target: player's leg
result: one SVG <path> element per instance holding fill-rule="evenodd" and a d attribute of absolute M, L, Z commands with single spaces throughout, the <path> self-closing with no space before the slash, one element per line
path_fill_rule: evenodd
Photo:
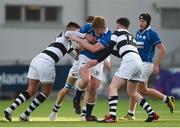
<path fill-rule="evenodd" d="M 122 87 L 120 86 L 124 85 L 126 82 L 127 81 L 117 76 L 114 76 L 112 79 L 112 80 L 109 86 L 109 112 L 105 117 L 104 119 L 99 122 L 113 123 L 117 122 L 116 119 L 116 112 L 118 101 L 118 90 Z"/>
<path fill-rule="evenodd" d="M 85 117 L 86 113 L 86 109 L 87 95 L 87 89 L 85 89 L 85 92 L 82 105 L 83 106 L 82 109 L 81 116 L 82 118 Z M 87 87 L 86 86 L 86 88 L 87 88 Z"/>
<path fill-rule="evenodd" d="M 160 117 L 159 116 L 158 114 L 154 112 L 152 108 L 146 100 L 137 92 L 137 88 L 138 84 L 137 81 L 128 81 L 127 84 L 127 92 L 129 96 L 137 100 L 135 101 L 138 102 L 141 107 L 144 108 L 144 109 L 148 115 L 148 118 L 144 121 L 147 122 L 153 122 L 151 121 L 156 120 Z"/>
<path fill-rule="evenodd" d="M 74 88 L 74 85 L 77 79 L 78 78 L 74 78 L 70 76 L 68 76 L 66 82 L 65 86 L 59 91 L 58 95 L 54 104 L 53 109 L 50 115 L 49 114 L 49 118 L 51 121 L 55 121 L 57 119 L 58 113 L 60 109 L 65 96 Z"/>
<path fill-rule="evenodd" d="M 81 78 L 77 86 L 76 92 L 74 97 L 73 100 L 73 106 L 75 110 L 76 113 L 79 114 L 81 113 L 81 108 L 80 104 L 82 93 L 83 95 L 84 90 L 89 82 L 91 78 L 91 70 L 85 66 L 87 59 L 88 58 L 82 55 L 80 55 L 79 58 L 79 62 L 80 74 L 80 78 Z"/>
<path fill-rule="evenodd" d="M 32 96 L 34 95 L 38 87 L 39 81 L 37 80 L 33 80 L 29 79 L 28 82 L 28 89 L 20 94 L 11 105 L 11 106 L 7 108 L 4 110 L 5 118 L 10 121 L 12 121 L 12 112 L 19 106 L 27 100 Z"/>
<path fill-rule="evenodd" d="M 146 83 L 140 82 L 139 86 L 139 90 L 142 95 L 144 95 L 158 98 L 159 99 L 163 102 L 166 103 L 169 108 L 171 113 L 173 113 L 174 109 L 175 109 L 174 105 L 175 99 L 173 96 L 169 96 L 165 95 L 158 91 L 152 88 L 148 88 L 147 85 L 147 81 Z"/>
<path fill-rule="evenodd" d="M 39 105 L 45 101 L 49 95 L 52 90 L 53 85 L 51 84 L 42 84 L 42 90 L 33 100 L 30 105 L 25 111 L 26 112 L 23 112 L 20 116 L 20 120 L 23 121 L 31 121 L 30 114 L 36 109 L 38 109 L 36 108 L 40 106 Z"/>
<path fill-rule="evenodd" d="M 153 64 L 151 63 L 143 62 L 143 66 L 142 70 L 141 79 L 142 83 L 141 81 L 139 88 L 141 94 L 142 92 L 142 95 L 145 95 L 157 98 L 161 100 L 162 102 L 166 103 L 169 108 L 171 113 L 173 113 L 174 109 L 174 104 L 175 98 L 173 96 L 169 96 L 165 95 L 158 91 L 152 88 L 150 88 L 146 85 L 148 85 L 148 79 L 152 73 L 153 69 Z"/>
<path fill-rule="evenodd" d="M 81 117 L 82 121 L 96 121 L 97 119 L 96 117 L 92 115 L 92 111 L 96 102 L 97 94 L 98 89 L 100 84 L 100 80 L 97 79 L 92 76 L 91 79 L 91 80 L 86 88 L 87 92 L 86 90 L 87 97 L 85 98 L 87 98 L 86 103 L 86 110 L 85 117 Z"/>
<path fill-rule="evenodd" d="M 49 63 L 45 63 L 43 59 L 39 58 L 37 59 L 39 60 L 38 63 L 36 65 L 36 69 L 38 73 L 37 73 L 39 78 L 40 84 L 42 88 L 42 90 L 33 100 L 30 105 L 26 110 L 26 111 L 21 114 L 20 116 L 20 120 L 25 121 L 30 121 L 30 114 L 36 109 L 37 109 L 38 106 L 46 100 L 52 90 L 54 81 L 55 81 L 55 67 L 54 65 Z"/>
<path fill-rule="evenodd" d="M 79 100 L 80 100 L 81 96 L 84 91 L 84 90 L 89 82 L 91 78 L 90 69 L 84 66 L 85 67 L 81 67 L 80 70 L 80 75 L 81 79 L 78 84 L 75 97 L 74 98 L 74 99 Z"/>
<path fill-rule="evenodd" d="M 20 105 L 27 100 L 33 95 L 34 95 L 37 89 L 39 82 L 38 78 L 39 80 L 37 73 L 38 75 L 36 68 L 33 66 L 31 66 L 37 62 L 37 60 L 35 59 L 33 59 L 29 67 L 27 78 L 28 78 L 28 89 L 20 94 L 16 99 L 11 105 L 11 106 L 7 108 L 4 110 L 5 118 L 10 121 L 12 121 L 12 112 Z"/>
<path fill-rule="evenodd" d="M 87 95 L 86 110 L 86 121 L 96 121 L 97 119 L 96 117 L 91 115 L 92 111 L 96 101 L 97 93 L 98 89 L 100 85 L 100 82 L 102 78 L 103 72 L 103 63 L 100 63 L 96 65 L 97 66 L 92 67 L 90 71 L 91 71 L 91 79 L 86 88 Z"/>

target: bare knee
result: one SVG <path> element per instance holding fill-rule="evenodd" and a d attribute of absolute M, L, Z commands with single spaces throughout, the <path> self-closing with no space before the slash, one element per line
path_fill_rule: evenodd
<path fill-rule="evenodd" d="M 137 92 L 134 92 L 127 90 L 127 93 L 129 97 L 135 97 L 136 93 Z"/>
<path fill-rule="evenodd" d="M 49 96 L 50 92 L 51 93 L 53 87 L 50 83 L 50 85 L 42 85 L 42 92 L 48 96 Z"/>
<path fill-rule="evenodd" d="M 91 95 L 95 96 L 97 93 L 97 89 L 93 88 L 92 88 L 88 90 L 88 93 Z"/>
<path fill-rule="evenodd" d="M 69 93 L 70 90 L 64 87 L 64 88 L 59 91 L 59 95 L 62 94 L 60 95 L 65 95 Z"/>
<path fill-rule="evenodd" d="M 148 88 L 146 87 L 140 87 L 139 89 L 139 93 L 143 95 L 146 95 L 148 91 Z"/>
<path fill-rule="evenodd" d="M 115 86 L 111 86 L 111 84 L 108 88 L 109 93 L 113 92 L 112 93 L 119 91 L 117 90 L 119 89 Z"/>
<path fill-rule="evenodd" d="M 32 97 L 36 92 L 36 90 L 28 89 L 27 91 L 30 97 Z"/>

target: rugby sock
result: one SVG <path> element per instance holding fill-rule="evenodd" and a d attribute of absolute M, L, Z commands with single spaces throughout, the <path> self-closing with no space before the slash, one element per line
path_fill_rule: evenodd
<path fill-rule="evenodd" d="M 83 89 L 77 88 L 76 90 L 76 94 L 74 98 L 74 100 L 80 101 L 82 95 L 84 91 Z"/>
<path fill-rule="evenodd" d="M 53 112 L 57 113 L 61 107 L 61 103 L 60 105 L 54 104 L 53 108 Z"/>
<path fill-rule="evenodd" d="M 165 103 L 168 103 L 169 101 L 168 95 L 167 97 L 165 94 L 162 101 Z"/>
<path fill-rule="evenodd" d="M 126 113 L 132 117 L 135 115 L 135 112 L 131 110 L 128 110 L 128 113 Z"/>
<path fill-rule="evenodd" d="M 31 112 L 32 112 L 42 103 L 47 99 L 47 95 L 43 93 L 40 93 L 31 103 L 31 104 L 24 113 L 26 116 L 29 116 Z"/>
<path fill-rule="evenodd" d="M 86 115 L 89 116 L 91 115 L 93 108 L 95 104 L 96 103 L 86 103 Z"/>
<path fill-rule="evenodd" d="M 111 96 L 109 99 L 109 114 L 110 114 L 112 118 L 116 119 L 116 112 L 118 100 L 118 96 Z"/>
<path fill-rule="evenodd" d="M 16 109 L 17 107 L 30 98 L 30 96 L 28 92 L 26 91 L 25 91 L 21 93 L 12 104 L 9 108 L 8 111 L 10 113 Z"/>
<path fill-rule="evenodd" d="M 81 116 L 86 115 L 86 106 L 83 106 L 83 109 L 81 115 L 83 115 Z"/>
<path fill-rule="evenodd" d="M 143 97 L 141 100 L 140 98 L 139 104 L 140 106 L 144 108 L 144 109 L 147 113 L 149 116 L 153 116 L 152 115 L 154 112 L 150 105 L 148 103 Z"/>

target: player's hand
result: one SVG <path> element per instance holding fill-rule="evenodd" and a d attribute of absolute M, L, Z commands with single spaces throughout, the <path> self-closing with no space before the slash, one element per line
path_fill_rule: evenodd
<path fill-rule="evenodd" d="M 75 49 L 76 52 L 79 57 L 79 55 L 82 49 L 80 47 L 76 46 Z"/>
<path fill-rule="evenodd" d="M 89 34 L 86 34 L 85 37 L 86 41 L 87 39 L 89 43 L 93 44 L 97 43 L 96 37 Z"/>
<path fill-rule="evenodd" d="M 72 34 L 68 37 L 73 41 L 76 41 L 77 40 L 77 36 L 76 36 Z"/>
<path fill-rule="evenodd" d="M 153 74 L 158 74 L 159 72 L 159 65 L 158 64 L 154 64 L 153 69 Z"/>
<path fill-rule="evenodd" d="M 97 63 L 97 60 L 91 60 L 86 64 L 86 68 L 87 66 L 89 68 L 94 66 L 97 65 L 98 61 Z"/>

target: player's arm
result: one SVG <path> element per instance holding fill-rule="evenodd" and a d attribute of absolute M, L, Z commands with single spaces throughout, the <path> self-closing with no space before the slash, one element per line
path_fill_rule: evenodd
<path fill-rule="evenodd" d="M 99 42 L 98 42 L 95 44 L 94 45 L 89 43 L 87 40 L 83 39 L 80 38 L 74 35 L 70 35 L 70 39 L 71 39 L 76 42 L 85 49 L 90 51 L 94 53 L 104 49 L 105 47 Z"/>
<path fill-rule="evenodd" d="M 155 74 L 159 73 L 159 66 L 166 53 L 166 49 L 163 43 L 160 43 L 156 45 L 157 49 L 159 50 L 157 56 L 155 60 L 154 65 L 153 73 L 155 73 Z"/>
<path fill-rule="evenodd" d="M 105 48 L 102 54 L 100 55 L 102 56 L 98 56 L 98 58 L 94 60 L 90 60 L 86 65 L 88 67 L 92 67 L 96 65 L 98 63 L 102 61 L 110 55 L 113 50 L 113 48 L 116 43 L 113 41 L 111 41 L 109 45 L 109 47 Z"/>
<path fill-rule="evenodd" d="M 157 57 L 155 61 L 156 64 L 160 65 L 160 64 L 166 53 L 166 49 L 163 43 L 160 43 L 155 46 L 157 47 L 159 51 Z"/>
<path fill-rule="evenodd" d="M 76 60 L 78 60 L 78 55 L 79 55 L 73 47 L 71 47 L 67 52 L 70 56 Z"/>
<path fill-rule="evenodd" d="M 150 34 L 150 40 L 153 44 L 151 45 L 155 45 L 158 50 L 158 52 L 154 62 L 153 71 L 153 73 L 157 74 L 158 72 L 159 74 L 159 66 L 162 60 L 166 53 L 166 49 L 163 43 L 161 42 L 159 37 L 157 33 L 153 31 L 150 31 L 149 36 Z"/>
<path fill-rule="evenodd" d="M 64 34 L 65 37 L 68 38 L 71 36 L 69 35 L 74 35 L 80 38 L 85 38 L 86 36 L 86 34 L 85 33 L 81 33 L 77 31 L 66 31 Z"/>

